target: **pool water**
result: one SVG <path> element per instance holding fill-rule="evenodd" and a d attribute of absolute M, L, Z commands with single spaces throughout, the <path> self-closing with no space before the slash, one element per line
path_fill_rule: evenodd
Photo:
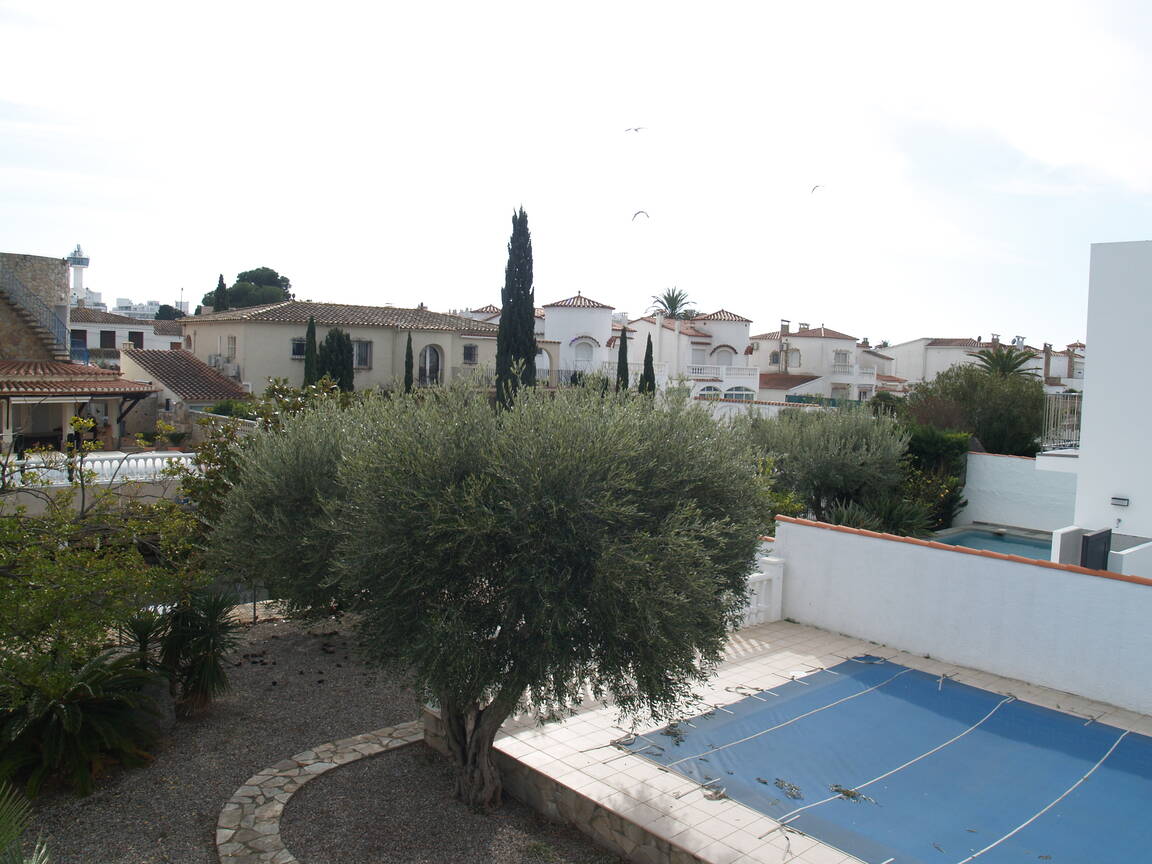
<path fill-rule="evenodd" d="M 1042 560 L 1050 560 L 1051 541 L 1007 534 L 1001 535 L 986 531 L 970 530 L 936 538 L 940 543 L 1015 555 Z"/>

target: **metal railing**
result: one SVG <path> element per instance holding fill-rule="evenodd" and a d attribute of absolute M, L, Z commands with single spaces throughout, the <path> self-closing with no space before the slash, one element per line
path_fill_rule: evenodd
<path fill-rule="evenodd" d="M 1080 441 L 1080 432 L 1082 413 L 1082 393 L 1061 393 L 1046 395 L 1043 432 L 1040 445 L 1043 451 L 1078 448 Z"/>
<path fill-rule="evenodd" d="M 61 355 L 70 355 L 70 335 L 67 326 L 44 300 L 32 292 L 8 269 L 0 265 L 0 292 L 7 296 L 11 301 L 30 315 L 35 323 L 49 333 L 54 341 L 54 352 Z"/>
<path fill-rule="evenodd" d="M 72 345 L 70 351 L 70 359 L 73 364 L 88 365 L 89 361 L 89 350 L 86 346 L 78 345 Z"/>

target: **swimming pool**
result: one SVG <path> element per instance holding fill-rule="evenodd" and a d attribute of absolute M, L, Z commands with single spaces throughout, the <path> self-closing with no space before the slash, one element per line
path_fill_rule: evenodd
<path fill-rule="evenodd" d="M 1014 555 L 1042 560 L 1050 560 L 1051 540 L 975 529 L 961 531 L 956 533 L 937 535 L 936 540 L 941 543 Z"/>
<path fill-rule="evenodd" d="M 862 656 L 668 727 L 636 736 L 627 746 L 631 751 L 705 785 L 713 795 L 729 797 L 869 864 L 1002 864 L 1043 861 L 1072 864 L 1116 864 L 1147 860 L 1152 843 L 1152 820 L 1146 819 L 1147 802 L 1152 801 L 1152 738 L 935 676 L 875 657 Z"/>

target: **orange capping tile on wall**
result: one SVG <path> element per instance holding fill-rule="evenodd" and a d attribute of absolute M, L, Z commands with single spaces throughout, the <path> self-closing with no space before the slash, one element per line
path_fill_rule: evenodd
<path fill-rule="evenodd" d="M 1094 570 L 1080 566 L 1026 558 L 1021 556 L 949 545 L 938 542 L 877 532 L 793 517 L 778 515 L 776 521 L 864 536 L 883 540 L 894 541 L 963 554 L 973 555 L 1082 574 L 1102 578 L 1148 586 L 1152 586 L 1152 579 L 1109 571 Z"/>

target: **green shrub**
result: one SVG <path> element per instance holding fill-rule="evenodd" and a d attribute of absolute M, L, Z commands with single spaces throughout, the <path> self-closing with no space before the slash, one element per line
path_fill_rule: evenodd
<path fill-rule="evenodd" d="M 48 776 L 60 776 L 79 794 L 90 794 L 99 771 L 112 761 L 128 766 L 141 764 L 150 758 L 145 749 L 154 742 L 154 733 L 149 729 L 142 713 L 152 708 L 140 692 L 156 675 L 138 668 L 135 657 L 102 653 L 79 665 L 66 656 L 37 655 L 29 658 L 6 657 L 0 685 L 0 780 L 21 779 L 29 796 L 35 796 Z"/>
<path fill-rule="evenodd" d="M 925 470 L 908 466 L 901 486 L 901 493 L 904 498 L 918 503 L 926 510 L 930 529 L 936 531 L 949 528 L 960 511 L 967 503 L 963 496 L 963 484 L 958 476 L 950 475 L 937 471 Z"/>
<path fill-rule="evenodd" d="M 911 467 L 923 471 L 943 473 L 947 475 L 963 476 L 966 466 L 966 460 L 969 449 L 971 436 L 965 432 L 948 432 L 933 426 L 913 423 L 907 427 L 910 433 L 907 454 Z"/>
<path fill-rule="evenodd" d="M 930 519 L 926 508 L 918 502 L 902 498 L 897 495 L 885 495 L 865 503 L 851 502 L 837 504 L 829 509 L 827 522 L 902 536 L 924 537 L 931 532 Z"/>
<path fill-rule="evenodd" d="M 30 817 L 30 809 L 28 804 L 8 783 L 0 783 L 0 864 L 51 864 L 47 848 L 42 843 L 37 842 L 30 857 L 26 857 L 21 854 L 22 837 L 27 827 Z"/>
<path fill-rule="evenodd" d="M 168 611 L 166 626 L 160 641 L 159 665 L 168 675 L 177 694 L 181 712 L 186 715 L 203 709 L 209 702 L 228 691 L 229 684 L 224 665 L 225 657 L 236 647 L 238 625 L 231 614 L 237 598 L 225 592 L 199 591 L 191 594 Z"/>

